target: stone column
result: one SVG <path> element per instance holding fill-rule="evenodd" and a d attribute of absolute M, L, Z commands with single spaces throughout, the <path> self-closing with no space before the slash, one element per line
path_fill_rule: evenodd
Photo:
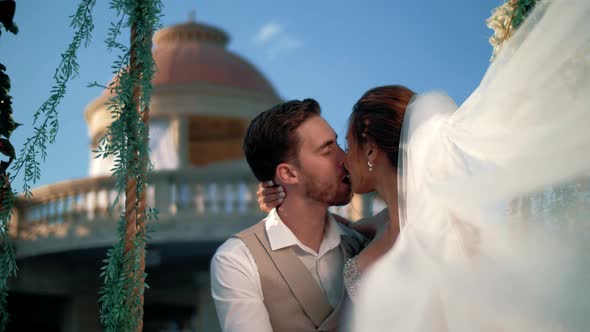
<path fill-rule="evenodd" d="M 188 119 L 184 116 L 176 116 L 171 119 L 170 125 L 174 128 L 175 132 L 177 147 L 178 161 L 179 163 L 178 168 L 181 169 L 186 168 L 190 166 L 189 154 L 188 129 Z"/>

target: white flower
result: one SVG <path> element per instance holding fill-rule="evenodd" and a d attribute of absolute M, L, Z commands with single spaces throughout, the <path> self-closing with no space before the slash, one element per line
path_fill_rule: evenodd
<path fill-rule="evenodd" d="M 515 0 L 509 0 L 494 10 L 491 17 L 486 20 L 487 26 L 494 31 L 494 35 L 488 40 L 493 47 L 493 54 L 491 59 L 492 61 L 499 51 L 503 42 L 509 38 L 509 34 L 512 29 L 511 22 L 517 1 Z"/>

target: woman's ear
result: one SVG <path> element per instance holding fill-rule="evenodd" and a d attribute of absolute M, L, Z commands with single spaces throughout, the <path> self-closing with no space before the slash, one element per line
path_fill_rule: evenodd
<path fill-rule="evenodd" d="M 297 170 L 293 165 L 286 163 L 282 163 L 277 166 L 276 171 L 276 177 L 277 177 L 279 181 L 283 182 L 285 184 L 295 184 L 299 182 L 299 175 Z"/>
<path fill-rule="evenodd" d="M 369 162 L 374 163 L 378 153 L 378 150 L 373 142 L 369 141 L 367 141 L 364 145 L 364 149 L 365 155 Z"/>

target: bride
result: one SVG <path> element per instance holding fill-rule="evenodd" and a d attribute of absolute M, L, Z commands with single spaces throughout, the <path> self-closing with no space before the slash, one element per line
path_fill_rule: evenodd
<path fill-rule="evenodd" d="M 408 89 L 400 86 L 387 86 L 371 89 L 357 102 L 350 117 L 347 141 L 349 148 L 346 162 L 354 193 L 378 192 L 389 207 L 390 223 L 387 231 L 397 235 L 394 246 L 363 275 L 353 310 L 352 328 L 357 331 L 587 331 L 590 327 L 590 303 L 586 295 L 590 289 L 590 264 L 584 249 L 590 239 L 588 220 L 589 205 L 590 145 L 590 24 L 590 0 L 554 0 L 539 2 L 524 24 L 502 47 L 479 86 L 459 108 L 444 92 L 417 94 L 407 106 L 396 97 Z"/>

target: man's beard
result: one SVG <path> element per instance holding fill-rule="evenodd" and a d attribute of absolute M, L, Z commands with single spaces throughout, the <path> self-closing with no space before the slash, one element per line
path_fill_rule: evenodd
<path fill-rule="evenodd" d="M 305 195 L 312 200 L 324 203 L 330 206 L 340 206 L 348 204 L 353 196 L 349 186 L 348 190 L 342 191 L 339 189 L 341 188 L 340 183 L 327 184 L 323 182 L 305 174 L 304 180 L 303 182 Z"/>

